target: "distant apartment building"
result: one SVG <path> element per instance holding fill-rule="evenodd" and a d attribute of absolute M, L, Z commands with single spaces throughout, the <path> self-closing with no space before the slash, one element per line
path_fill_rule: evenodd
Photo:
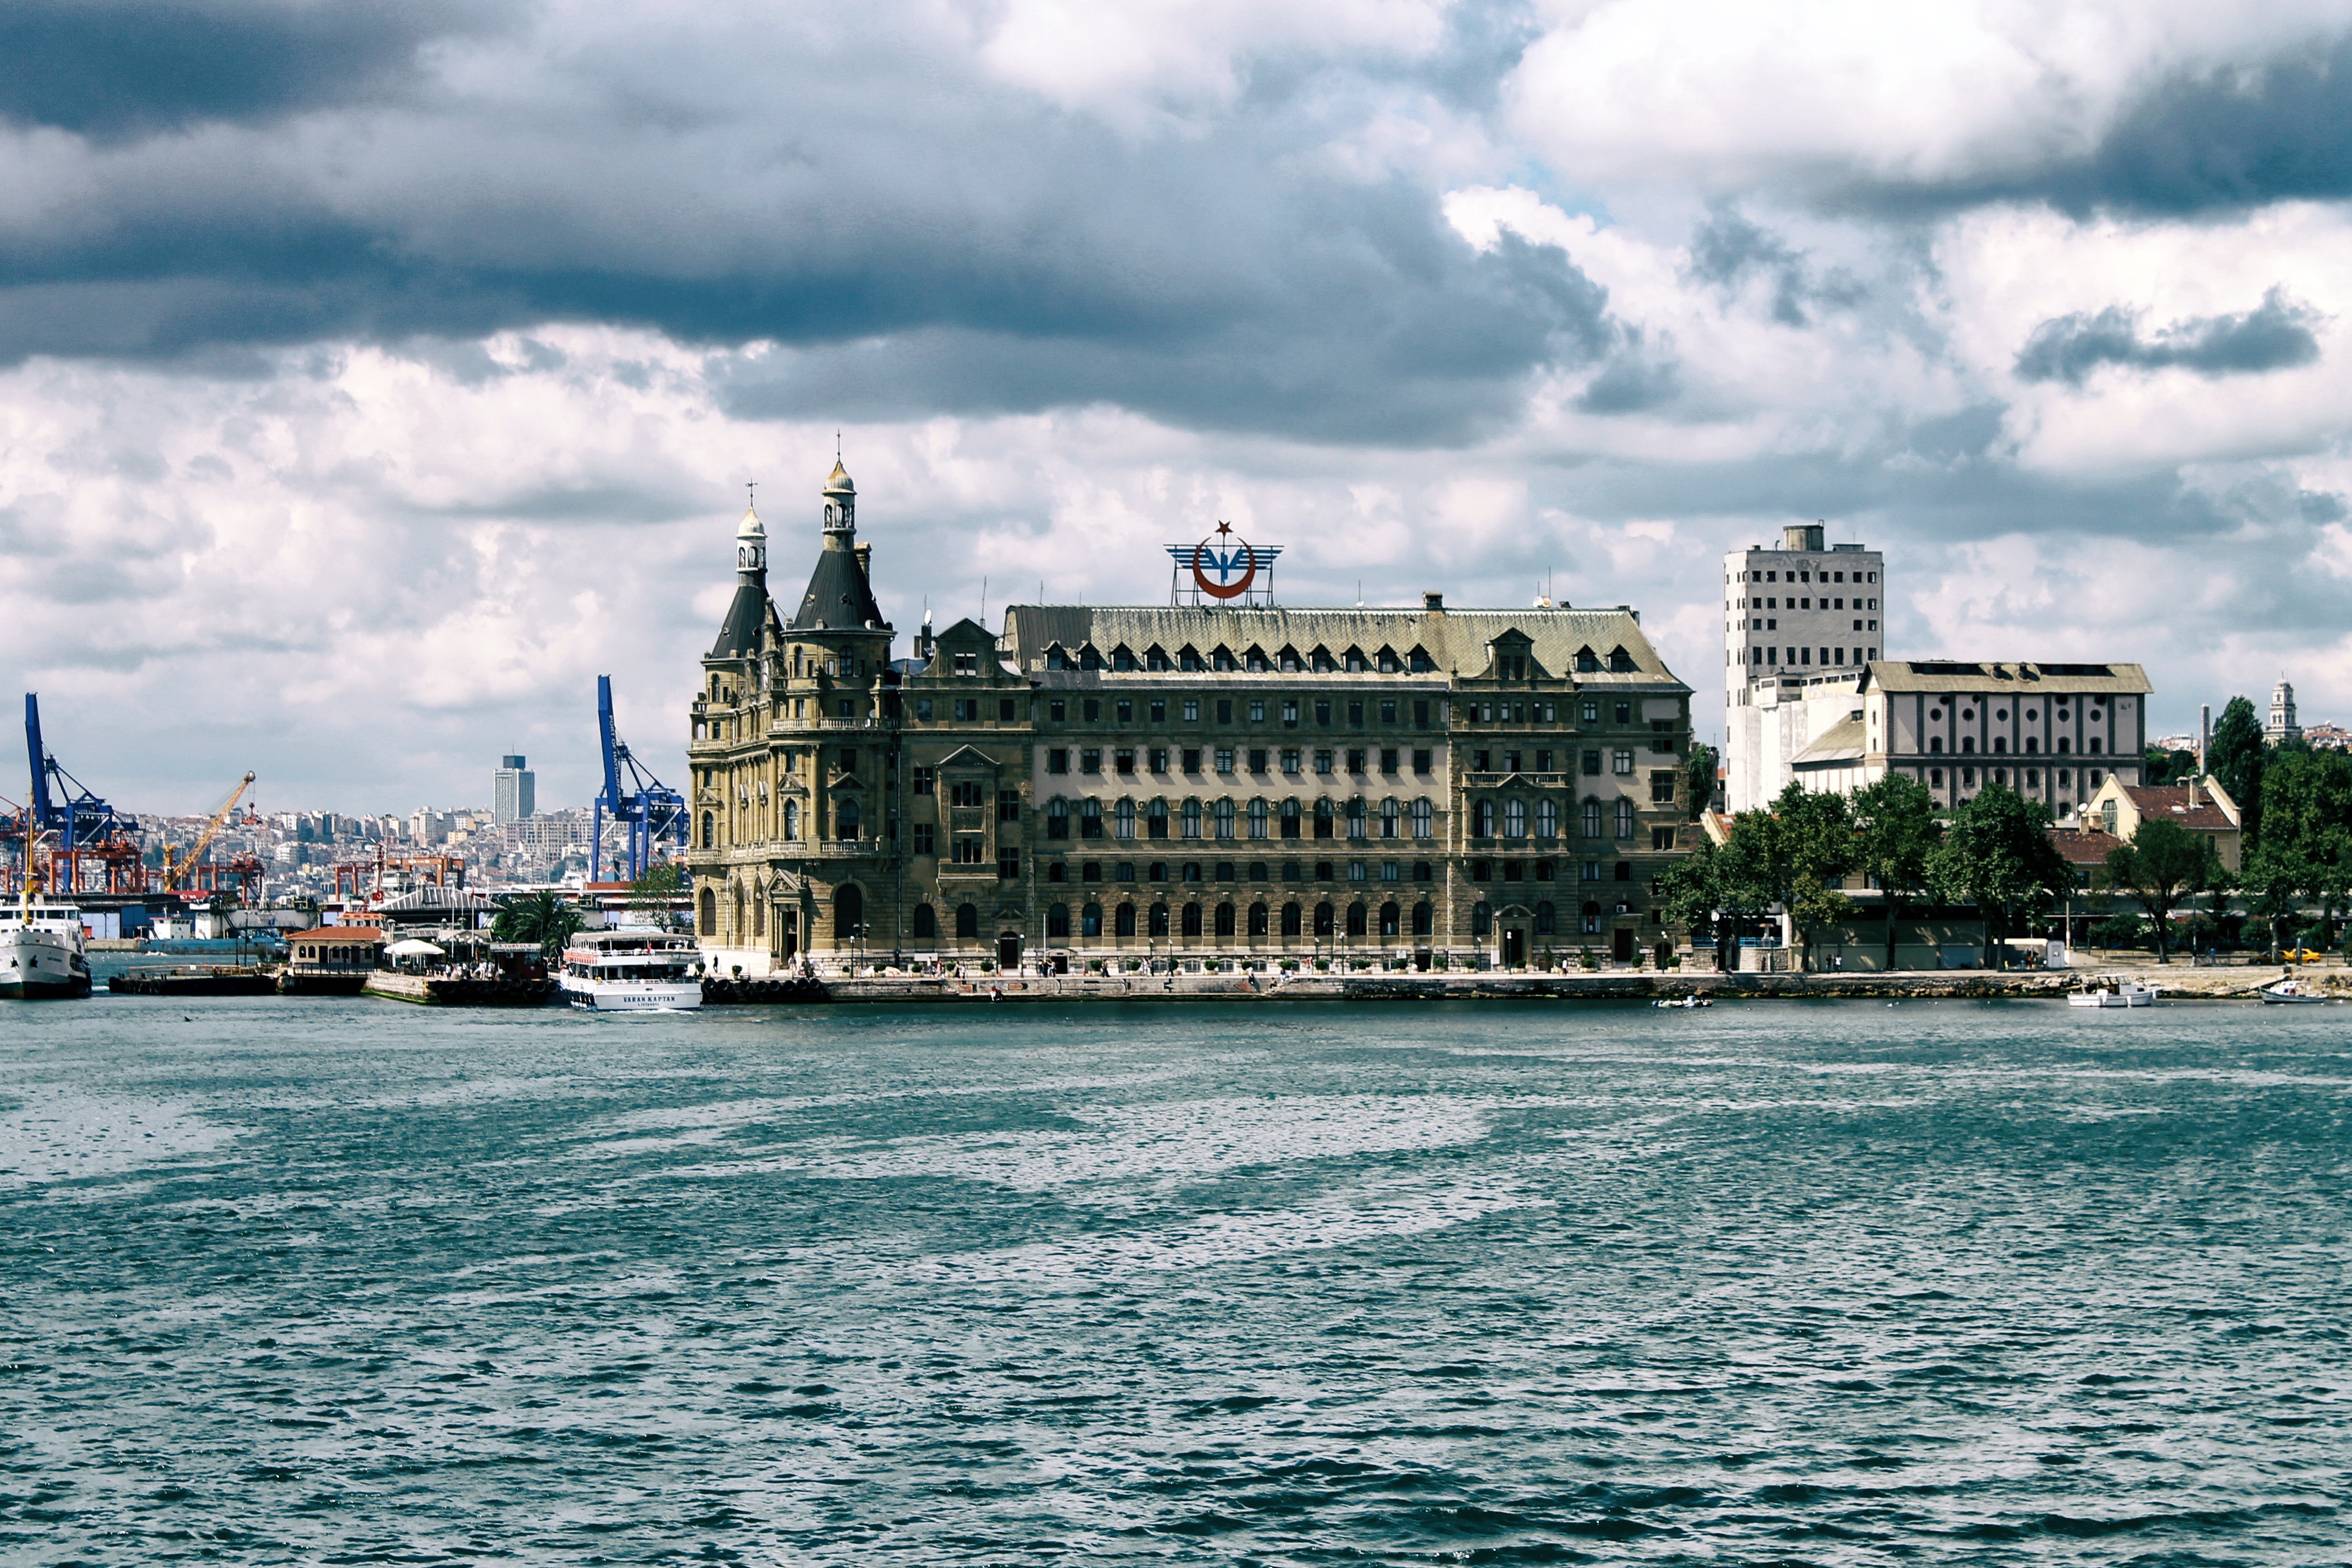
<path fill-rule="evenodd" d="M 525 821 L 535 814 L 535 775 L 528 769 L 526 757 L 520 754 L 502 755 L 500 766 L 494 773 L 492 816 L 497 823 L 505 824 Z"/>
<path fill-rule="evenodd" d="M 1734 813 L 1765 806 L 1790 781 L 1794 758 L 1850 708 L 1864 667 L 1879 657 L 1885 557 L 1857 543 L 1827 544 L 1824 524 L 1788 526 L 1778 548 L 1752 547 L 1726 555 L 1726 808 Z"/>

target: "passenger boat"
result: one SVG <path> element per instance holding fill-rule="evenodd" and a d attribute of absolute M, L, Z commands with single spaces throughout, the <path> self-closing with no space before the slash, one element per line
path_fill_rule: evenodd
<path fill-rule="evenodd" d="M 562 994 L 572 1005 L 599 1011 L 669 1011 L 696 1009 L 701 1005 L 701 957 L 695 938 L 646 928 L 578 932 L 569 940 L 562 955 Z"/>
<path fill-rule="evenodd" d="M 31 878 L 17 909 L 0 914 L 0 999 L 52 999 L 89 997 L 92 992 L 92 977 L 85 950 L 85 933 L 79 909 L 33 899 Z"/>
<path fill-rule="evenodd" d="M 2071 1006 L 2096 1008 L 2116 1007 L 2137 1007 L 2154 1005 L 2158 999 L 2158 988 L 2133 981 L 2110 978 L 2102 985 L 2091 985 L 2081 991 L 2069 994 L 2067 1000 Z"/>
<path fill-rule="evenodd" d="M 1675 999 L 1656 999 L 1652 1002 L 1653 1008 L 1686 1010 L 1712 1006 L 1711 1000 L 1700 997 L 1693 994 Z"/>
<path fill-rule="evenodd" d="M 2258 990 L 2257 994 L 2263 1004 L 2295 1005 L 2323 1004 L 2331 999 L 2327 995 L 2298 979 L 2289 976 Z"/>

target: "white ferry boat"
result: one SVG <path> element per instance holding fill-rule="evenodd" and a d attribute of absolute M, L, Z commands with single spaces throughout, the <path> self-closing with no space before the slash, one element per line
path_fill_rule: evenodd
<path fill-rule="evenodd" d="M 562 993 L 572 1005 L 601 1011 L 694 1010 L 701 1005 L 701 956 L 695 938 L 652 929 L 624 929 L 578 932 L 569 940 L 562 955 Z"/>
<path fill-rule="evenodd" d="M 91 995 L 92 981 L 84 944 L 85 932 L 79 910 L 45 900 L 36 903 L 27 899 L 13 910 L 0 909 L 0 999 L 79 998 Z"/>

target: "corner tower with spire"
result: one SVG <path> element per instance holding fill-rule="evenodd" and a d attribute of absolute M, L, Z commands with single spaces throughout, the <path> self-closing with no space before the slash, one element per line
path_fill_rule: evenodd
<path fill-rule="evenodd" d="M 839 460 L 821 489 L 820 550 L 797 610 L 785 621 L 767 595 L 767 534 L 754 510 L 748 509 L 737 531 L 737 590 L 705 665 L 705 680 L 692 714 L 693 836 L 688 861 L 694 880 L 698 931 L 714 976 L 766 974 L 800 953 L 819 910 L 836 915 L 844 897 L 859 903 L 866 889 L 887 887 L 898 857 L 895 673 L 889 665 L 893 631 L 876 604 L 869 579 L 870 548 L 856 539 L 856 486 Z"/>

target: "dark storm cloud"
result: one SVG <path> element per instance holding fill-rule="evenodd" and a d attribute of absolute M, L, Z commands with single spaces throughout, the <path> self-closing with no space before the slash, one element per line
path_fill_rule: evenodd
<path fill-rule="evenodd" d="M 457 6 L 422 0 L 341 0 L 337 4 L 257 3 L 254 0 L 8 0 L 0 16 L 0 118 L 105 138 L 167 130 L 203 121 L 258 119 L 352 99 L 410 77 L 420 44 L 454 26 L 478 27 L 503 7 L 471 5 L 463 21 Z"/>
<path fill-rule="evenodd" d="M 1113 402 L 1180 424 L 1344 440 L 1458 440 L 1509 417 L 1537 365 L 1597 360 L 1615 340 L 1603 291 L 1561 254 L 1511 239 L 1482 255 L 1460 239 L 1424 185 L 1335 172 L 1318 155 L 1338 127 L 1312 83 L 1183 136 L 1131 138 L 967 73 L 958 59 L 835 58 L 780 48 L 776 79 L 734 93 L 693 79 L 707 59 L 565 57 L 535 91 L 569 119 L 507 118 L 478 103 L 352 118 L 366 154 L 331 161 L 270 132 L 212 130 L 205 145 L 158 138 L 70 166 L 89 196 L 0 222 L 0 360 L 37 353 L 168 359 L 341 337 L 460 339 L 553 321 L 629 324 L 723 348 L 770 341 L 790 347 L 781 374 L 738 367 L 730 389 L 735 411 L 898 416 Z M 930 81 L 923 95 L 874 92 L 894 72 Z"/>
<path fill-rule="evenodd" d="M 2280 289 L 2273 289 L 2257 310 L 2246 313 L 2178 321 L 2149 337 L 2141 336 L 2138 313 L 2113 306 L 2095 314 L 2074 314 L 2043 322 L 2032 333 L 2015 362 L 2015 374 L 2028 382 L 2063 381 L 2077 387 L 2096 369 L 2108 365 L 2150 370 L 2179 366 L 2209 378 L 2235 374 L 2254 374 L 2311 363 L 2320 352 L 2310 324 L 2321 319 L 2316 311 L 2288 300 Z"/>
<path fill-rule="evenodd" d="M 2352 34 L 2262 61 L 2175 72 L 2155 83 L 2130 103 L 2086 154 L 2055 159 L 2028 171 L 1923 184 L 1861 184 L 1843 192 L 1831 203 L 1905 216 L 1928 216 L 1992 202 L 2041 201 L 2078 218 L 2102 212 L 2145 217 L 2179 217 L 2294 200 L 2339 200 L 2352 195 Z"/>

